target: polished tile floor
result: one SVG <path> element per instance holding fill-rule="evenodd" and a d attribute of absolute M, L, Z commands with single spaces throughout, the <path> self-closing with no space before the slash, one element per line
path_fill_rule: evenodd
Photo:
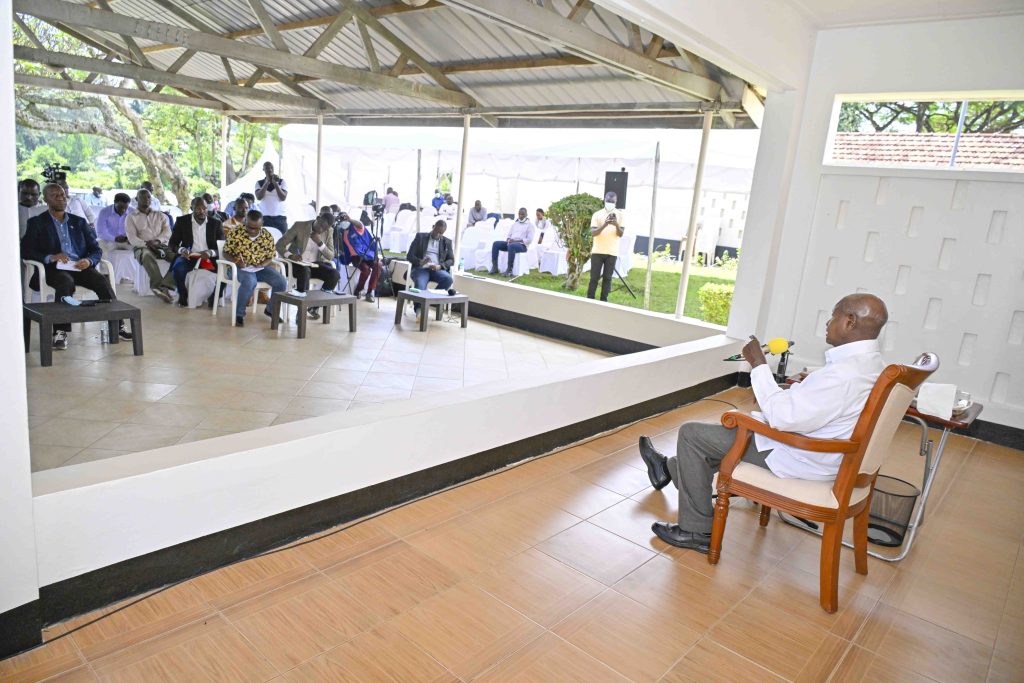
<path fill-rule="evenodd" d="M 248 316 L 245 328 L 232 328 L 224 311 L 213 317 L 207 309 L 183 310 L 152 297 L 137 297 L 123 284 L 120 294 L 126 301 L 143 309 L 145 354 L 134 358 L 131 344 L 104 345 L 99 343 L 100 323 L 74 326 L 68 351 L 54 352 L 54 365 L 39 368 L 38 329 L 33 326 L 33 352 L 26 355 L 33 472 L 254 429 L 314 416 L 425 396 L 480 383 L 539 374 L 607 355 L 599 352 L 475 320 L 463 331 L 456 318 L 439 323 L 432 318 L 426 334 L 418 331 L 411 317 L 394 327 L 395 299 L 383 299 L 380 306 L 359 301 L 358 331 L 349 334 L 346 308 L 327 325 L 309 320 L 306 340 L 297 340 L 293 321 L 274 332 L 261 310 Z"/>
<path fill-rule="evenodd" d="M 732 507 L 721 564 L 712 568 L 703 555 L 666 546 L 650 534 L 650 521 L 671 518 L 677 506 L 671 489 L 652 491 L 638 457 L 637 436 L 646 433 L 671 452 L 679 423 L 691 419 L 714 421 L 727 405 L 706 399 L 561 452 L 396 509 L 333 534 L 188 581 L 41 648 L 0 662 L 0 680 L 6 681 L 516 681 L 949 681 L 1020 681 L 1024 670 L 1024 453 L 956 436 L 949 442 L 922 533 L 910 556 L 898 566 L 871 559 L 867 577 L 854 574 L 851 553 L 843 551 L 839 613 L 828 615 L 818 607 L 817 539 L 773 519 L 767 530 L 758 527 L 756 510 L 738 500 Z M 914 479 L 920 475 L 916 427 L 903 424 L 885 472 Z M 49 640 L 104 613 L 99 611 L 47 629 Z M 713 398 L 750 407 L 750 392 L 734 388 Z"/>

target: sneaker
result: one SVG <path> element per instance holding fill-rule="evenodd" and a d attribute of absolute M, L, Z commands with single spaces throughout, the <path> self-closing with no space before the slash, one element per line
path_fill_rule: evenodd
<path fill-rule="evenodd" d="M 509 278 L 513 277 L 513 272 L 510 270 L 508 270 L 503 273 L 503 276 Z"/>
<path fill-rule="evenodd" d="M 307 314 L 309 319 L 314 320 L 319 320 L 320 316 L 319 307 L 312 307 L 307 310 Z"/>
<path fill-rule="evenodd" d="M 122 340 L 129 341 L 133 340 L 133 334 L 130 332 L 128 327 L 124 323 L 120 323 L 118 335 Z"/>
<path fill-rule="evenodd" d="M 365 301 L 370 303 L 374 303 L 375 299 L 372 293 L 371 292 L 367 292 L 365 296 Z"/>
<path fill-rule="evenodd" d="M 163 287 L 155 287 L 150 290 L 153 294 L 162 300 L 167 303 L 172 303 L 173 298 L 169 291 Z"/>
<path fill-rule="evenodd" d="M 68 341 L 69 333 L 66 331 L 61 330 L 54 332 L 52 339 L 52 348 L 58 350 L 66 350 L 68 347 Z"/>
<path fill-rule="evenodd" d="M 496 265 L 490 268 L 488 272 L 492 275 L 495 275 L 499 273 L 499 270 Z"/>
<path fill-rule="evenodd" d="M 236 327 L 244 327 L 244 317 L 242 316 L 237 316 L 236 315 L 235 320 Z"/>

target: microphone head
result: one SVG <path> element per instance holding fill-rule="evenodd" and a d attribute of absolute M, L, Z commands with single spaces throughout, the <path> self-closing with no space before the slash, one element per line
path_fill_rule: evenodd
<path fill-rule="evenodd" d="M 768 352 L 775 355 L 779 355 L 785 352 L 789 349 L 789 341 L 784 338 L 775 338 L 767 341 Z"/>

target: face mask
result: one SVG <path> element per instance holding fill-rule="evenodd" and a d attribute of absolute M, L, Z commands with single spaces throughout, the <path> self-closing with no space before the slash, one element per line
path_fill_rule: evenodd
<path fill-rule="evenodd" d="M 604 206 L 605 206 L 606 210 L 610 211 L 615 209 L 616 207 L 615 203 L 613 202 L 605 202 Z"/>

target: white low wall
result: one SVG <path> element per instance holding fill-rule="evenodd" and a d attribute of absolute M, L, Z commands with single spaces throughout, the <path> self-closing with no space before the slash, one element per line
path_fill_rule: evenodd
<path fill-rule="evenodd" d="M 46 585 L 133 557 L 362 488 L 659 397 L 735 371 L 736 366 L 721 359 L 739 350 L 739 342 L 718 335 L 673 346 L 585 363 L 535 379 L 476 386 L 432 398 L 389 405 L 387 411 L 360 410 L 274 426 L 260 430 L 36 473 L 33 477 L 40 585 Z M 389 457 L 367 456 L 380 451 L 381 434 L 386 435 Z"/>

